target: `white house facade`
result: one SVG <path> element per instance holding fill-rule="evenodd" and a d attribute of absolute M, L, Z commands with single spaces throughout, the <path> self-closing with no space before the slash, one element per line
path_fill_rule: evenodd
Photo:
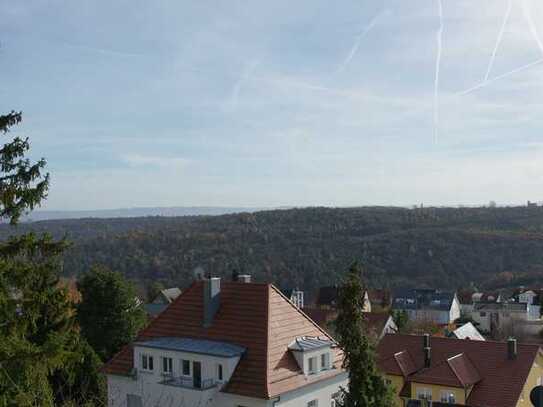
<path fill-rule="evenodd" d="M 334 340 L 297 308 L 272 285 L 237 282 L 229 282 L 222 285 L 219 278 L 196 282 L 143 330 L 135 342 L 126 347 L 104 366 L 103 370 L 107 377 L 109 407 L 186 407 L 191 406 L 221 407 L 300 406 L 304 407 L 333 406 L 341 387 L 347 386 L 347 374 L 341 367 L 341 354 Z"/>

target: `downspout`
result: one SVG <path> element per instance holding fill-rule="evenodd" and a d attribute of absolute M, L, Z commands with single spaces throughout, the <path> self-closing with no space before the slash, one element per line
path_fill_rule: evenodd
<path fill-rule="evenodd" d="M 275 407 L 277 404 L 278 403 L 280 402 L 281 398 L 279 395 L 274 401 L 273 399 L 273 402 L 272 407 Z"/>

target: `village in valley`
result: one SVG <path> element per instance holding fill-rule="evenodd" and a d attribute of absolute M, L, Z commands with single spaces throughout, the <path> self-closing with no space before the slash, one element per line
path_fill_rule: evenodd
<path fill-rule="evenodd" d="M 252 281 L 252 276 L 234 272 L 229 280 L 205 276 L 201 268 L 195 282 L 183 292 L 177 287 L 160 290 L 154 300 L 142 305 L 150 317 L 150 324 L 130 346 L 125 348 L 104 366 L 108 379 L 108 397 L 114 407 L 126 399 L 139 400 L 139 393 L 151 400 L 185 400 L 186 405 L 198 405 L 203 395 L 218 406 L 265 406 L 266 402 L 257 402 L 259 398 L 295 406 L 341 405 L 341 387 L 348 384 L 348 376 L 341 363 L 341 351 L 334 339 L 340 292 L 339 286 L 322 287 L 314 293 Z M 369 289 L 362 291 L 359 313 L 363 316 L 365 333 L 375 346 L 376 365 L 394 391 L 394 405 L 414 407 L 427 405 L 504 406 L 529 406 L 530 390 L 543 383 L 543 356 L 537 343 L 543 343 L 540 300 L 543 290 L 537 288 L 519 287 L 493 292 L 479 292 L 473 289 L 456 292 L 433 289 Z"/>

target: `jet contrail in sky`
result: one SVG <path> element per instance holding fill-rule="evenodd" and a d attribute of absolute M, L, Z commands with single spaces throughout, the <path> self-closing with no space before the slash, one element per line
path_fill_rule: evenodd
<path fill-rule="evenodd" d="M 336 72 L 342 72 L 351 61 L 356 54 L 360 45 L 361 41 L 374 27 L 378 21 L 381 17 L 389 12 L 389 10 L 384 10 L 371 19 L 367 26 L 364 28 L 362 32 L 355 37 L 355 41 L 348 55 L 347 56 L 338 68 Z"/>
<path fill-rule="evenodd" d="M 457 96 L 461 96 L 466 95 L 472 92 L 482 88 L 496 81 L 525 70 L 530 68 L 536 65 L 543 63 L 543 58 L 542 58 L 522 66 L 508 72 L 495 77 L 489 80 L 483 82 L 470 88 L 460 92 L 453 95 Z"/>
<path fill-rule="evenodd" d="M 529 26 L 530 31 L 536 42 L 537 42 L 538 46 L 542 53 L 543 53 L 543 43 L 540 38 L 533 20 L 531 10 L 528 5 L 527 0 L 523 0 L 522 3 L 523 14 Z"/>
<path fill-rule="evenodd" d="M 444 26 L 443 25 L 443 13 L 442 0 L 437 0 L 438 4 L 439 23 L 439 27 L 436 35 L 437 45 L 437 49 L 435 70 L 434 93 L 434 142 L 438 142 L 437 141 L 439 122 L 439 84 L 440 70 L 442 47 L 442 38 Z"/>
<path fill-rule="evenodd" d="M 497 52 L 501 43 L 506 26 L 511 12 L 512 6 L 512 0 L 508 0 L 508 3 L 505 15 L 499 32 L 497 38 L 486 73 L 483 82 L 486 82 L 488 79 L 494 63 Z"/>

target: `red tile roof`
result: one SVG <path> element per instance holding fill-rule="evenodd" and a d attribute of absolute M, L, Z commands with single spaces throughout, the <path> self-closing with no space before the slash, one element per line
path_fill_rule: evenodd
<path fill-rule="evenodd" d="M 539 345 L 518 344 L 517 358 L 513 359 L 508 358 L 506 342 L 460 340 L 456 339 L 432 337 L 430 341 L 431 351 L 431 364 L 429 368 L 424 367 L 423 336 L 390 334 L 382 339 L 377 348 L 380 369 L 386 373 L 397 375 L 402 374 L 398 364 L 391 363 L 398 352 L 406 352 L 411 357 L 417 372 L 408 376 L 407 381 L 461 387 L 474 385 L 466 404 L 475 407 L 512 407 L 516 405 L 528 376 L 539 350 Z"/>
<path fill-rule="evenodd" d="M 212 324 L 209 328 L 203 328 L 203 282 L 196 282 L 185 291 L 140 333 L 137 340 L 143 340 L 154 337 L 174 336 L 217 340 L 229 342 L 245 347 L 247 351 L 240 361 L 229 382 L 221 391 L 252 397 L 268 399 L 283 393 L 341 373 L 342 353 L 335 348 L 334 369 L 316 376 L 304 376 L 292 354 L 288 350 L 288 345 L 298 336 L 329 336 L 286 298 L 271 284 L 221 282 L 221 304 Z M 133 366 L 133 349 L 129 344 L 104 366 L 103 372 L 107 374 L 127 375 Z"/>

